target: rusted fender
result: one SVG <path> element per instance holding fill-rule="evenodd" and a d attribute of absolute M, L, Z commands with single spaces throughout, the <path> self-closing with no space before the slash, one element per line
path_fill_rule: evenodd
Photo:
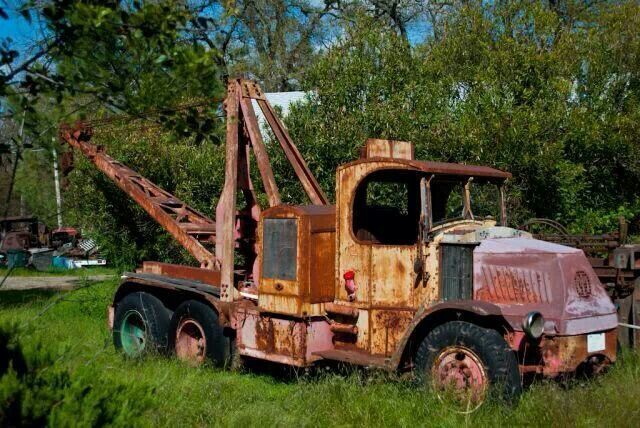
<path fill-rule="evenodd" d="M 212 305 L 218 314 L 221 325 L 226 326 L 230 325 L 229 310 L 229 304 L 221 301 L 219 297 L 219 288 L 202 284 L 193 283 L 189 281 L 166 277 L 160 275 L 129 273 L 125 273 L 122 277 L 122 282 L 115 292 L 113 300 L 114 307 L 124 294 L 138 290 L 151 289 L 160 289 L 174 292 L 179 291 L 191 294 L 198 297 Z"/>
<path fill-rule="evenodd" d="M 504 318 L 500 307 L 492 303 L 484 301 L 468 300 L 458 300 L 460 301 L 444 302 L 431 306 L 421 306 L 415 314 L 411 322 L 408 326 L 393 355 L 386 362 L 387 368 L 391 370 L 397 370 L 401 362 L 407 346 L 417 328 L 424 322 L 428 322 L 428 318 L 444 312 L 458 311 L 479 316 L 495 316 Z"/>

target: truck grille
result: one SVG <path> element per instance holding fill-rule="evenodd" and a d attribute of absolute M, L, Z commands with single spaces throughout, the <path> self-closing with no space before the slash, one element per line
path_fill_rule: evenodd
<path fill-rule="evenodd" d="M 262 276 L 265 278 L 287 280 L 295 280 L 297 276 L 297 231 L 298 227 L 296 219 L 264 219 Z"/>
<path fill-rule="evenodd" d="M 592 292 L 590 280 L 588 275 L 583 271 L 577 271 L 574 278 L 574 286 L 579 297 L 583 298 L 587 298 L 591 296 Z"/>

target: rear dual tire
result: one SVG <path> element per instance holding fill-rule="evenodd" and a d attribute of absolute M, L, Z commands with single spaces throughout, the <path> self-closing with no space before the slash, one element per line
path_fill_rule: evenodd
<path fill-rule="evenodd" d="M 158 298 L 146 292 L 135 292 L 127 295 L 117 304 L 114 320 L 113 339 L 116 349 L 121 350 L 126 356 L 134 358 L 151 353 L 165 353 L 168 348 L 167 332 L 169 327 L 170 313 Z"/>
<path fill-rule="evenodd" d="M 233 340 L 225 334 L 224 328 L 220 326 L 217 313 L 209 306 L 197 300 L 188 300 L 179 305 L 173 315 L 157 297 L 145 292 L 134 292 L 125 296 L 117 305 L 114 321 L 113 339 L 116 349 L 121 351 L 128 357 L 135 358 L 150 354 L 165 354 L 173 351 L 178 358 L 195 365 L 201 364 L 208 360 L 217 366 L 229 366 L 232 356 Z"/>
<path fill-rule="evenodd" d="M 233 340 L 225 334 L 224 328 L 220 325 L 217 313 L 209 306 L 197 300 L 189 300 L 182 303 L 176 310 L 173 316 L 169 327 L 171 348 L 175 350 L 176 356 L 180 359 L 195 365 L 201 364 L 206 361 L 210 361 L 216 366 L 226 367 L 230 365 L 233 353 Z"/>

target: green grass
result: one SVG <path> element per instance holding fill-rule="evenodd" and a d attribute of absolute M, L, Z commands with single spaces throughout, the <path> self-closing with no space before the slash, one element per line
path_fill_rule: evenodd
<path fill-rule="evenodd" d="M 191 368 L 171 358 L 155 357 L 139 361 L 127 360 L 114 351 L 106 324 L 105 310 L 116 284 L 114 279 L 72 293 L 0 291 L 0 325 L 13 325 L 19 342 L 37 380 L 23 382 L 21 400 L 23 412 L 38 413 L 52 425 L 98 425 L 106 423 L 122 426 L 285 426 L 382 426 L 433 427 L 486 426 L 552 426 L 557 427 L 640 426 L 640 356 L 631 353 L 609 373 L 593 381 L 574 381 L 567 384 L 552 382 L 538 382 L 528 389 L 515 406 L 489 402 L 471 415 L 458 414 L 451 405 L 442 403 L 430 393 L 384 373 L 355 371 L 309 375 L 302 372 L 257 370 L 238 372 L 224 371 L 208 367 Z M 20 382 L 10 376 L 11 372 L 0 378 L 0 426 L 8 389 L 18 388 Z M 57 389 L 49 391 L 42 385 L 59 385 Z"/>

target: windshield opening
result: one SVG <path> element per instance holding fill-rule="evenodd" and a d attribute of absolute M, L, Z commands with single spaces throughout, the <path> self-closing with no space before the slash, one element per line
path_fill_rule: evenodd
<path fill-rule="evenodd" d="M 430 181 L 432 225 L 437 225 L 453 221 L 466 219 L 472 220 L 501 219 L 501 198 L 500 187 L 494 183 L 485 183 L 462 179 L 460 177 L 450 178 L 435 177 Z M 466 209 L 465 198 L 465 187 L 468 191 L 469 201 L 468 209 Z"/>

